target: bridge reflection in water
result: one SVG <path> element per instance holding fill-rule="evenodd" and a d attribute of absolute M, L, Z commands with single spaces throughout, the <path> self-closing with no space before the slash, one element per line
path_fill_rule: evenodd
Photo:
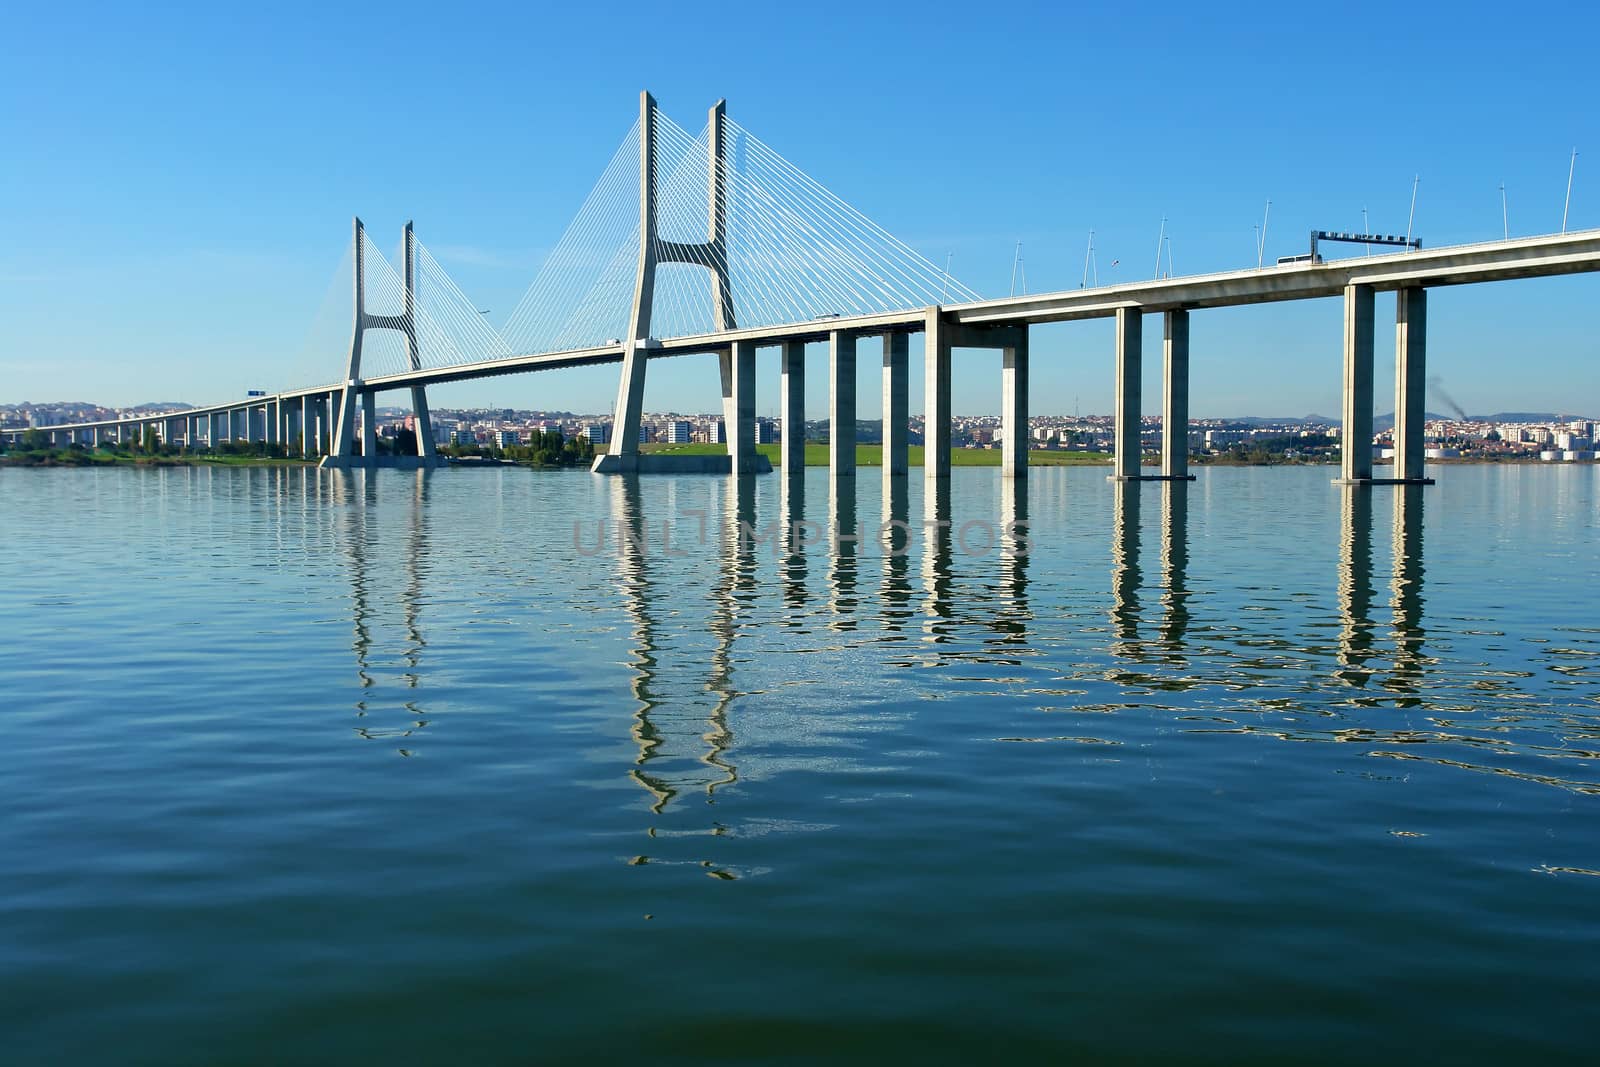
<path fill-rule="evenodd" d="M 1377 674 L 1367 665 L 1381 654 L 1375 650 L 1378 626 L 1372 615 L 1376 586 L 1373 544 L 1374 527 L 1372 494 L 1348 485 L 1342 489 L 1339 593 L 1340 629 L 1337 678 L 1351 687 L 1367 688 Z M 1393 652 L 1387 676 L 1376 679 L 1378 687 L 1395 693 L 1416 694 L 1424 684 L 1423 668 L 1428 662 L 1424 652 L 1423 605 L 1423 494 L 1417 486 L 1394 486 L 1393 497 L 1391 608 Z"/>
<path fill-rule="evenodd" d="M 885 478 L 882 497 L 863 509 L 853 480 L 812 480 L 810 494 L 826 493 L 825 507 L 814 507 L 804 477 L 781 475 L 764 488 L 751 479 L 693 483 L 712 494 L 703 545 L 687 537 L 664 553 L 663 528 L 645 512 L 677 505 L 674 488 L 658 481 L 646 501 L 641 478 L 619 478 L 603 492 L 615 534 L 601 559 L 626 621 L 634 760 L 627 776 L 647 793 L 654 814 L 693 793 L 713 803 L 719 791 L 741 781 L 741 717 L 747 761 L 818 723 L 825 704 L 831 729 L 869 720 L 878 700 L 915 699 L 916 675 L 906 675 L 903 693 L 889 680 L 897 667 L 1018 664 L 1042 678 L 1040 692 L 1079 693 L 1095 680 L 1112 683 L 1114 696 L 1097 704 L 1088 696 L 1038 711 L 1089 713 L 1139 707 L 1192 723 L 1184 729 L 1271 735 L 1287 740 L 1370 742 L 1381 756 L 1436 759 L 1419 742 L 1461 743 L 1470 727 L 1439 713 L 1439 688 L 1470 684 L 1438 673 L 1425 622 L 1423 490 L 1414 486 L 1341 488 L 1338 557 L 1321 585 L 1336 614 L 1319 645 L 1313 603 L 1292 616 L 1260 610 L 1280 594 L 1220 568 L 1221 542 L 1193 540 L 1189 482 L 1115 483 L 1109 546 L 1088 556 L 1109 561 L 1109 587 L 1079 580 L 1061 563 L 1084 547 L 1062 548 L 1081 528 L 1052 523 L 1042 542 L 1030 514 L 1028 483 L 997 478 L 988 518 L 954 515 L 949 482 L 925 483 L 920 503 L 906 479 Z M 347 566 L 350 645 L 355 661 L 357 734 L 410 752 L 417 733 L 431 722 L 420 693 L 426 679 L 429 544 L 427 515 L 434 473 L 273 472 L 281 512 L 320 516 L 325 526 L 301 532 L 310 554 L 324 534 Z M 1027 715 L 1035 698 L 1008 673 L 968 679 Z M 1393 502 L 1388 553 L 1375 546 L 1376 515 Z M 1143 536 L 1159 536 L 1159 556 L 1152 560 Z M 1538 780 L 1585 790 L 1585 784 L 1536 775 Z M 381 554 L 376 539 L 380 522 L 389 524 Z M 1051 614 L 1038 615 L 1039 583 Z M 1443 762 L 1485 769 L 1452 755 Z"/>
<path fill-rule="evenodd" d="M 660 645 L 661 615 L 673 613 L 676 601 L 659 592 L 651 569 L 659 563 L 644 516 L 639 477 L 620 477 L 613 500 L 617 547 L 617 576 L 625 610 L 632 623 L 632 692 L 636 705 L 632 734 L 639 751 L 629 776 L 651 794 L 651 811 L 659 813 L 686 789 L 701 789 L 709 799 L 720 787 L 738 781 L 738 772 L 726 754 L 735 739 L 728 722 L 728 708 L 734 698 L 732 649 L 738 625 L 738 600 L 752 587 L 753 547 L 740 539 L 739 520 L 754 526 L 754 484 L 748 479 L 729 479 L 721 488 L 726 498 L 721 514 L 708 519 L 719 561 L 719 577 L 711 592 L 707 628 L 715 642 L 701 685 L 674 691 L 669 682 L 687 666 L 696 674 L 695 665 L 674 660 L 674 648 Z"/>
<path fill-rule="evenodd" d="M 426 471 L 419 470 L 383 480 L 383 491 L 406 499 L 404 551 L 398 555 L 402 578 L 394 597 L 380 584 L 383 577 L 394 573 L 395 553 L 376 544 L 380 521 L 380 479 L 353 471 L 329 468 L 300 471 L 302 500 L 315 495 L 323 513 L 333 517 L 333 539 L 349 570 L 353 650 L 360 689 L 354 712 L 361 721 L 355 732 L 364 739 L 397 742 L 397 751 L 405 757 L 414 754 L 407 740 L 430 724 L 416 697 L 423 675 L 422 655 L 427 643 L 422 632 L 422 573 L 429 557 L 426 524 L 430 482 Z M 387 625 L 394 607 L 398 606 L 398 621 L 404 637 L 392 662 L 374 661 L 374 650 L 391 647 L 385 642 L 374 642 L 373 627 Z M 395 677 L 408 693 L 400 702 L 401 722 L 371 721 L 372 714 L 381 712 L 392 702 L 371 698 L 389 677 Z M 280 491 L 286 487 L 291 471 L 276 469 Z"/>

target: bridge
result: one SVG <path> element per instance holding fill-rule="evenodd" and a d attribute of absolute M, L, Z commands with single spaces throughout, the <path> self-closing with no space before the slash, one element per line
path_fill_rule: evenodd
<path fill-rule="evenodd" d="M 1344 302 L 1341 482 L 1425 484 L 1423 438 L 1428 290 L 1434 287 L 1600 271 L 1600 229 L 1321 262 L 1311 260 L 1223 273 L 1168 278 L 1000 299 L 983 299 L 862 215 L 727 116 L 720 101 L 697 136 L 678 126 L 643 92 L 637 121 L 504 328 L 492 329 L 406 224 L 396 270 L 373 244 L 359 218 L 352 223 L 352 336 L 340 380 L 166 414 L 41 427 L 55 444 L 118 442 L 149 434 L 193 446 L 235 440 L 292 443 L 331 467 L 438 464 L 426 393 L 433 384 L 602 364 L 621 365 L 609 448 L 593 463 L 595 472 L 708 471 L 747 475 L 771 468 L 755 447 L 755 352 L 760 346 L 780 348 L 780 467 L 791 474 L 804 468 L 806 344 L 828 343 L 830 474 L 837 479 L 854 477 L 857 363 L 862 339 L 882 339 L 883 475 L 908 475 L 910 336 L 923 335 L 925 479 L 950 476 L 951 358 L 957 348 L 1001 351 L 1003 476 L 1027 475 L 1030 326 L 1098 317 L 1115 319 L 1115 481 L 1188 480 L 1189 319 L 1192 312 L 1246 304 L 1339 297 Z M 652 362 L 691 354 L 718 357 L 728 456 L 659 456 L 638 449 L 645 381 Z M 1388 479 L 1372 475 L 1375 293 L 1396 292 L 1395 465 Z M 1158 314 L 1163 336 L 1163 436 L 1160 474 L 1143 474 L 1139 444 L 1144 316 Z M 417 457 L 378 456 L 374 414 L 378 393 L 409 391 L 417 429 Z"/>

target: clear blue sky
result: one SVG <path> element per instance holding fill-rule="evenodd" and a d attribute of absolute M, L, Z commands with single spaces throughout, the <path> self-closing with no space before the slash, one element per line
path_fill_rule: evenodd
<path fill-rule="evenodd" d="M 1413 174 L 1422 175 L 1415 230 L 1430 246 L 1500 236 L 1503 181 L 1514 235 L 1559 230 L 1570 149 L 1580 149 L 1570 227 L 1600 227 L 1600 16 L 1590 4 L 1165 6 L 1032 4 L 856 4 L 404 5 L 20 5 L 8 11 L 0 76 L 0 400 L 205 401 L 339 377 L 343 352 L 305 349 L 357 212 L 387 249 L 408 217 L 479 306 L 508 313 L 634 119 L 641 87 L 691 130 L 719 96 L 739 121 L 875 220 L 986 296 L 1007 292 L 1015 242 L 1022 241 L 1031 291 L 1078 285 L 1088 229 L 1095 228 L 1102 280 L 1149 275 L 1164 214 L 1178 273 L 1243 267 L 1254 261 L 1254 226 L 1272 198 L 1268 257 L 1302 251 L 1311 227 L 1359 229 L 1365 206 L 1374 232 L 1404 231 Z M 1600 276 L 1435 291 L 1430 308 L 1430 370 L 1468 410 L 1551 409 L 1600 413 Z M 1195 415 L 1338 413 L 1341 310 L 1333 300 L 1200 313 L 1193 321 Z M 1034 338 L 1034 412 L 1110 411 L 1111 327 L 1091 322 L 1039 329 Z M 602 410 L 615 396 L 614 367 L 440 387 L 433 402 Z M 653 365 L 647 408 L 715 409 L 714 360 Z M 957 412 L 999 411 L 998 357 L 973 354 L 957 364 Z M 1150 328 L 1147 399 L 1156 410 L 1159 330 Z M 863 417 L 875 416 L 875 372 L 863 371 Z M 776 381 L 768 374 L 758 406 L 776 406 Z M 809 404 L 818 417 L 827 403 L 817 380 Z"/>

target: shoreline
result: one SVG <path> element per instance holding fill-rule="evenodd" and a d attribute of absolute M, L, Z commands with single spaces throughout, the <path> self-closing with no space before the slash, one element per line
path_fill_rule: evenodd
<path fill-rule="evenodd" d="M 289 457 L 223 456 L 204 455 L 140 456 L 100 452 L 75 452 L 57 448 L 45 453 L 0 453 L 0 467 L 70 469 L 112 467 L 316 467 L 320 461 Z M 1513 465 L 1561 468 L 1600 465 L 1600 460 L 1548 461 L 1535 456 L 1509 457 L 1456 457 L 1431 461 L 1428 467 Z M 1028 457 L 1029 467 L 1112 467 L 1112 457 L 1107 453 L 1030 450 Z M 491 456 L 448 457 L 447 466 L 464 469 L 517 467 L 543 471 L 582 470 L 585 466 L 550 465 Z M 1324 467 L 1337 470 L 1338 463 L 1288 460 L 1277 462 L 1247 462 L 1191 456 L 1190 469 L 1203 468 Z M 952 467 L 1001 467 L 1002 453 L 998 449 L 952 448 Z M 726 454 L 722 446 L 657 446 L 644 449 L 648 454 Z M 856 467 L 882 467 L 882 450 L 880 445 L 858 445 Z M 806 448 L 806 467 L 829 466 L 829 446 L 811 441 Z M 923 447 L 910 446 L 907 467 L 924 467 Z M 757 446 L 778 466 L 780 456 L 778 445 Z M 1160 464 L 1147 458 L 1140 469 L 1158 469 Z M 1392 464 L 1376 463 L 1373 470 L 1388 469 Z"/>

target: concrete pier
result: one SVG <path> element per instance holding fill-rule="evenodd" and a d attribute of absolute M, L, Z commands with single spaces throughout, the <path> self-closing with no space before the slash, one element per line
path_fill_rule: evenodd
<path fill-rule="evenodd" d="M 436 443 L 432 426 L 430 408 L 427 400 L 425 388 L 419 386 L 411 388 L 414 433 L 416 438 L 418 455 L 432 465 L 437 464 L 438 460 Z"/>
<path fill-rule="evenodd" d="M 627 343 L 619 385 L 611 438 L 606 455 L 597 456 L 591 469 L 597 473 L 637 473 L 639 469 L 638 434 L 641 425 L 647 355 L 643 338 Z"/>
<path fill-rule="evenodd" d="M 733 360 L 733 351 L 731 346 L 718 351 L 719 377 L 724 433 L 724 441 L 731 456 L 733 449 L 733 440 L 736 403 L 734 399 Z"/>
<path fill-rule="evenodd" d="M 832 331 L 829 338 L 830 354 L 830 443 L 829 458 L 830 478 L 854 478 L 856 465 L 856 359 L 859 337 L 853 331 Z"/>
<path fill-rule="evenodd" d="M 883 336 L 882 371 L 882 455 L 883 473 L 885 477 L 902 477 L 908 474 L 909 392 L 908 367 L 909 336 L 898 332 Z"/>
<path fill-rule="evenodd" d="M 924 340 L 925 383 L 924 396 L 924 480 L 935 481 L 950 478 L 951 454 L 951 364 L 952 330 L 944 321 L 938 308 L 932 308 L 926 314 Z"/>
<path fill-rule="evenodd" d="M 1426 369 L 1426 288 L 1416 287 L 1397 290 L 1396 365 L 1396 382 L 1394 440 L 1394 477 L 1397 481 L 1426 483 L 1424 468 L 1424 445 Z"/>
<path fill-rule="evenodd" d="M 316 415 L 314 411 L 312 398 L 309 394 L 301 397 L 301 441 L 302 455 L 307 458 L 317 454 L 316 427 Z"/>
<path fill-rule="evenodd" d="M 1116 311 L 1115 421 L 1114 438 L 1115 443 L 1114 476 L 1117 480 L 1137 480 L 1141 473 L 1142 355 L 1142 312 L 1137 308 L 1122 307 Z"/>
<path fill-rule="evenodd" d="M 786 478 L 803 475 L 805 467 L 805 342 L 797 340 L 789 340 L 782 343 L 780 359 L 781 455 L 781 467 Z"/>
<path fill-rule="evenodd" d="M 1162 477 L 1171 480 L 1188 480 L 1193 477 L 1188 473 L 1189 373 L 1189 314 L 1187 310 L 1175 309 L 1164 313 L 1163 441 L 1162 448 Z"/>
<path fill-rule="evenodd" d="M 756 471 L 756 444 L 755 421 L 756 412 L 755 387 L 755 344 L 749 341 L 738 341 L 733 344 L 730 355 L 731 377 L 729 389 L 731 403 L 728 409 L 731 419 L 726 425 L 732 474 L 750 474 Z"/>
<path fill-rule="evenodd" d="M 1028 452 L 1030 443 L 1028 405 L 1029 374 L 1028 327 L 1022 326 L 1016 329 L 1017 336 L 1010 345 L 1002 349 L 1002 478 L 1025 478 L 1027 473 Z"/>
<path fill-rule="evenodd" d="M 364 465 L 373 466 L 377 456 L 377 442 L 375 404 L 375 394 L 369 391 L 361 393 L 361 433 L 362 455 Z"/>
<path fill-rule="evenodd" d="M 1341 481 L 1370 481 L 1372 476 L 1374 312 L 1374 290 L 1370 285 L 1350 284 L 1344 290 L 1343 406 L 1341 436 Z"/>

